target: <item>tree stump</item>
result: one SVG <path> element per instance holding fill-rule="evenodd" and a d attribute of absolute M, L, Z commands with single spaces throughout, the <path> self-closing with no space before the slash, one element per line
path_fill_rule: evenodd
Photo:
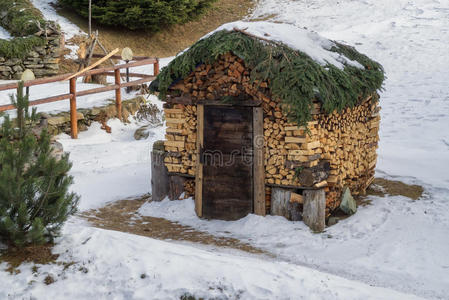
<path fill-rule="evenodd" d="M 304 198 L 303 219 L 304 223 L 310 227 L 314 232 L 322 232 L 325 227 L 325 216 L 326 202 L 325 193 L 323 189 L 317 190 L 305 190 L 303 193 Z"/>
<path fill-rule="evenodd" d="M 292 202 L 292 195 L 298 195 L 289 190 L 278 188 L 272 188 L 271 205 L 271 215 L 283 216 L 289 220 L 295 221 L 299 221 L 302 219 L 301 214 L 300 207 L 300 203 L 296 202 Z"/>
<path fill-rule="evenodd" d="M 152 201 L 161 201 L 168 196 L 169 192 L 169 180 L 168 171 L 164 163 L 164 151 L 159 150 L 154 147 L 151 153 L 151 173 Z"/>

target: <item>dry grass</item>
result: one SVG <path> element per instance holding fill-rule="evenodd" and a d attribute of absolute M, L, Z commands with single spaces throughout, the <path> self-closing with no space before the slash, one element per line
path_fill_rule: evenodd
<path fill-rule="evenodd" d="M 404 196 L 409 198 L 413 200 L 418 200 L 422 195 L 424 191 L 423 187 L 418 185 L 409 185 L 399 181 L 388 180 L 383 178 L 376 178 L 373 183 L 367 191 L 367 195 L 374 195 L 384 197 L 385 195 L 398 196 Z"/>
<path fill-rule="evenodd" d="M 23 263 L 30 262 L 37 264 L 44 264 L 55 263 L 58 257 L 58 255 L 52 253 L 53 244 L 47 244 L 43 245 L 33 245 L 22 248 L 10 248 L 0 255 L 0 263 L 5 261 L 9 265 L 6 270 L 12 274 L 16 274 L 19 273 L 18 267 Z"/>
<path fill-rule="evenodd" d="M 191 227 L 182 225 L 162 218 L 146 217 L 140 216 L 137 212 L 141 205 L 150 199 L 149 196 L 138 199 L 118 201 L 104 207 L 98 210 L 91 210 L 81 215 L 85 218 L 93 225 L 100 228 L 119 231 L 164 240 L 169 240 L 184 241 L 202 244 L 235 249 L 251 253 L 260 254 L 269 254 L 260 249 L 253 247 L 234 238 L 218 237 L 205 232 L 198 231 Z"/>
<path fill-rule="evenodd" d="M 157 33 L 150 33 L 143 30 L 134 31 L 101 25 L 97 24 L 93 24 L 93 29 L 98 29 L 100 34 L 100 39 L 102 43 L 108 49 L 130 47 L 133 51 L 135 55 L 155 57 L 169 57 L 190 46 L 197 40 L 222 24 L 238 20 L 244 18 L 254 6 L 256 0 L 243 0 L 239 1 L 231 0 L 218 0 L 211 9 L 198 19 L 182 25 L 176 25 Z M 71 10 L 65 9 L 58 9 L 58 13 L 67 18 L 77 25 L 86 32 L 88 31 L 86 19 L 82 18 Z"/>

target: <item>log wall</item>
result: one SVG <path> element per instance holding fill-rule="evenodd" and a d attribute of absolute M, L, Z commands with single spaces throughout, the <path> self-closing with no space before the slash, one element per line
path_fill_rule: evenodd
<path fill-rule="evenodd" d="M 305 128 L 288 121 L 287 117 L 283 114 L 280 101 L 271 96 L 268 82 L 250 82 L 249 71 L 242 60 L 228 53 L 219 59 L 212 65 L 201 65 L 185 79 L 172 86 L 165 108 L 165 113 L 167 128 L 165 145 L 166 155 L 165 162 L 169 172 L 193 176 L 195 174 L 196 156 L 196 102 L 201 101 L 216 101 L 228 97 L 233 97 L 234 101 L 258 101 L 264 110 L 264 137 L 257 137 L 265 146 L 265 159 L 266 207 L 269 212 L 270 204 L 271 187 L 278 186 L 305 188 L 325 188 L 327 201 L 326 205 L 328 213 L 339 206 L 342 187 L 349 186 L 353 194 L 363 193 L 373 179 L 380 118 L 378 112 L 378 94 L 373 95 L 354 108 L 348 108 L 339 113 L 326 114 L 322 111 L 319 103 L 314 103 L 311 111 L 313 118 Z M 186 186 L 186 193 L 194 194 L 194 181 L 190 180 Z M 224 104 L 231 105 L 225 101 Z"/>

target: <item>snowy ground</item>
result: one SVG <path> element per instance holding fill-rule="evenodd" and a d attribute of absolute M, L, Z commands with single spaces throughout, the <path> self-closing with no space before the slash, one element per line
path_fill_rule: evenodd
<path fill-rule="evenodd" d="M 375 0 L 345 0 L 341 1 L 319 0 L 260 0 L 252 18 L 266 17 L 312 29 L 329 38 L 348 42 L 384 65 L 388 78 L 381 96 L 382 113 L 381 138 L 377 175 L 423 186 L 426 194 L 416 202 L 401 196 L 381 198 L 371 196 L 371 205 L 360 207 L 358 213 L 319 234 L 313 234 L 300 222 L 289 222 L 280 217 L 260 217 L 252 215 L 235 222 L 198 220 L 194 214 L 192 200 L 145 204 L 140 210 L 140 214 L 167 218 L 219 235 L 235 237 L 274 254 L 276 258 L 260 257 L 227 250 L 166 242 L 93 228 L 73 217 L 67 225 L 55 251 L 61 254 L 60 261 L 75 261 L 75 265 L 65 270 L 58 265 L 42 266 L 38 275 L 33 275 L 30 265 L 21 266 L 21 274 L 13 276 L 0 271 L 0 298 L 77 299 L 149 299 L 177 299 L 186 292 L 205 297 L 256 299 L 366 299 L 411 299 L 415 296 L 449 300 L 449 171 L 449 87 L 449 5 L 446 1 L 428 0 Z M 150 192 L 149 152 L 152 142 L 162 137 L 163 128 L 156 128 L 147 141 L 133 141 L 133 133 L 141 124 L 133 121 L 128 126 L 111 120 L 112 134 L 107 134 L 95 124 L 76 141 L 60 135 L 60 140 L 71 155 L 74 165 L 72 172 L 76 179 L 73 189 L 82 195 L 81 210 L 97 207 L 120 198 Z M 47 273 L 53 274 L 57 281 L 48 287 L 42 283 Z M 80 271 L 80 265 L 88 268 L 88 273 Z"/>
<path fill-rule="evenodd" d="M 5 39 L 7 40 L 12 38 L 12 37 L 8 31 L 2 27 L 0 25 L 0 39 Z"/>
<path fill-rule="evenodd" d="M 60 24 L 62 30 L 65 36 L 65 40 L 68 41 L 72 38 L 77 35 L 85 35 L 85 33 L 76 25 L 67 19 L 59 15 L 55 10 L 54 6 L 57 1 L 53 0 L 31 0 L 34 6 L 40 10 L 46 20 L 54 21 Z M 79 47 L 73 43 L 67 42 L 66 43 L 65 47 L 71 50 L 70 54 L 66 55 L 66 59 L 67 58 L 77 59 L 76 52 Z"/>
<path fill-rule="evenodd" d="M 328 38 L 343 41 L 356 46 L 359 50 L 380 62 L 386 71 L 385 91 L 381 94 L 382 116 L 378 169 L 392 175 L 412 176 L 439 187 L 449 188 L 449 172 L 441 166 L 449 166 L 449 90 L 448 86 L 449 78 L 449 2 L 444 0 L 378 0 L 374 1 L 352 0 L 339 1 L 321 0 L 261 0 L 253 14 L 254 18 L 275 15 L 274 20 L 293 24 L 314 30 Z"/>

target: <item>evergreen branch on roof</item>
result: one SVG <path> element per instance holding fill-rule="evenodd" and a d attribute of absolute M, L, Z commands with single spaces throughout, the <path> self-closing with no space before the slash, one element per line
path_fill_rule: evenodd
<path fill-rule="evenodd" d="M 358 52 L 352 47 L 335 42 L 331 50 L 361 64 L 363 69 L 346 63 L 343 71 L 332 64 L 320 65 L 305 53 L 292 49 L 285 45 L 255 38 L 241 32 L 223 30 L 199 41 L 186 51 L 175 58 L 160 74 L 157 79 L 152 83 L 151 88 L 160 92 L 160 98 L 164 100 L 170 86 L 175 82 L 188 76 L 200 64 L 211 64 L 222 55 L 230 52 L 242 59 L 250 71 L 250 77 L 252 81 L 268 81 L 272 95 L 282 101 L 284 112 L 299 125 L 304 125 L 312 118 L 310 113 L 314 99 L 321 101 L 324 110 L 328 113 L 357 105 L 360 101 L 381 88 L 384 78 L 384 72 L 381 65 Z"/>

